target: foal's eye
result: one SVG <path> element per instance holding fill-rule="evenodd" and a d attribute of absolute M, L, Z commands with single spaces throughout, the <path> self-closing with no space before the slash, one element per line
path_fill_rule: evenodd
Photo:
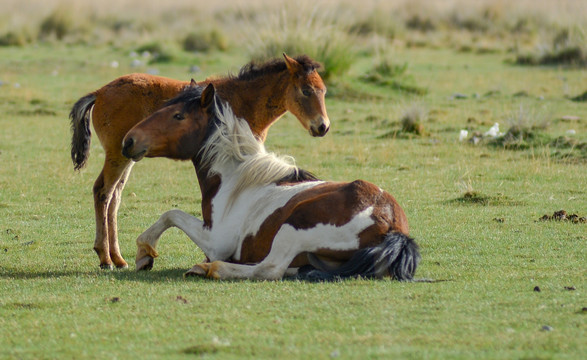
<path fill-rule="evenodd" d="M 307 97 L 309 97 L 312 93 L 313 92 L 309 89 L 303 89 L 302 92 L 303 95 Z"/>
<path fill-rule="evenodd" d="M 182 120 L 186 117 L 181 113 L 177 113 L 175 114 L 174 114 L 173 118 L 176 120 Z"/>

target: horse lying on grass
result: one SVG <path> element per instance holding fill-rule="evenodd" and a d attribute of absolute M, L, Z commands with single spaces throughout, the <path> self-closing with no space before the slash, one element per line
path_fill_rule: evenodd
<path fill-rule="evenodd" d="M 195 265 L 186 275 L 204 276 L 216 279 L 281 279 L 285 274 L 318 280 L 359 276 L 378 278 L 390 276 L 398 280 L 411 280 L 420 258 L 417 245 L 408 235 L 408 225 L 405 213 L 393 197 L 375 185 L 359 180 L 350 183 L 319 181 L 308 173 L 266 151 L 262 143 L 253 134 L 245 121 L 237 118 L 229 106 L 216 97 L 212 83 L 202 92 L 201 87 L 191 88 L 130 130 L 124 139 L 123 154 L 136 162 L 145 157 L 164 157 L 182 160 L 193 159 L 202 195 L 203 221 L 178 210 L 172 210 L 162 215 L 158 221 L 137 238 L 136 269 L 151 269 L 156 255 L 156 246 L 161 234 L 170 227 L 177 227 L 186 233 L 195 244 L 199 246 L 210 261 Z"/>
<path fill-rule="evenodd" d="M 99 256 L 101 268 L 112 268 L 112 263 L 120 269 L 128 266 L 120 253 L 117 230 L 117 215 L 123 190 L 134 163 L 122 155 L 122 139 L 129 130 L 147 116 L 163 106 L 166 101 L 177 95 L 191 83 L 145 74 L 131 74 L 119 78 L 78 100 L 71 110 L 72 144 L 71 155 L 76 170 L 83 168 L 89 155 L 90 135 L 90 112 L 95 131 L 105 151 L 104 166 L 93 187 L 96 230 L 94 249 Z M 256 138 L 264 141 L 270 126 L 289 110 L 313 136 L 324 136 L 330 127 L 324 101 L 326 87 L 316 70 L 320 65 L 306 56 L 291 58 L 284 54 L 285 61 L 273 60 L 259 65 L 251 63 L 242 68 L 238 76 L 231 76 L 205 80 L 201 84 L 213 83 L 217 88 L 219 97 L 229 103 L 237 116 L 246 120 Z"/>

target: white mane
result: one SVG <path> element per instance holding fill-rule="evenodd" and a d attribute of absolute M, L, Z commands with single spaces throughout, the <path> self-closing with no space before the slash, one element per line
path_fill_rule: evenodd
<path fill-rule="evenodd" d="M 241 192 L 250 187 L 268 185 L 293 174 L 297 175 L 298 169 L 295 165 L 295 160 L 291 157 L 280 157 L 273 153 L 268 153 L 263 144 L 253 134 L 248 124 L 245 120 L 236 117 L 228 104 L 222 103 L 222 111 L 216 110 L 216 115 L 219 120 L 217 128 L 209 137 L 201 150 L 202 158 L 202 164 L 210 166 L 210 174 L 220 174 L 224 170 L 236 167 L 232 175 L 237 178 L 236 184 L 229 197 L 228 205 L 230 206 Z"/>

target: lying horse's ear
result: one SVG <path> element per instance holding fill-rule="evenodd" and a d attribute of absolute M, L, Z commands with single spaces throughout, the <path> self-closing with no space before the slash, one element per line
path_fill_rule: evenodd
<path fill-rule="evenodd" d="M 201 95 L 201 106 L 203 109 L 207 109 L 214 103 L 215 89 L 212 83 L 210 83 L 204 90 Z"/>
<path fill-rule="evenodd" d="M 190 87 L 196 87 L 197 85 L 196 81 L 192 78 L 191 80 Z"/>
<path fill-rule="evenodd" d="M 284 59 L 285 57 L 285 62 L 288 69 L 291 74 L 294 75 L 302 71 L 302 67 L 300 63 L 294 59 L 283 53 Z"/>

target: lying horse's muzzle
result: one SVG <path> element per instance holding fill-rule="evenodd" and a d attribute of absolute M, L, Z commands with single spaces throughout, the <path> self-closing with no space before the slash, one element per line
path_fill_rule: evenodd
<path fill-rule="evenodd" d="M 132 137 L 126 137 L 123 141 L 123 143 L 122 154 L 126 157 L 136 162 L 137 161 L 141 160 L 144 156 L 146 152 L 146 149 L 137 149 L 134 138 Z"/>

